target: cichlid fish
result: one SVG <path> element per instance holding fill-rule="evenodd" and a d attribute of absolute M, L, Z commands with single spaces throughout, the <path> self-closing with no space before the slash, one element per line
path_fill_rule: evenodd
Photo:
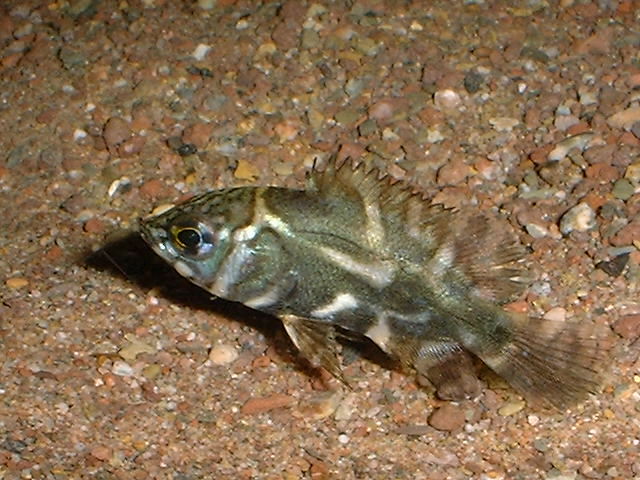
<path fill-rule="evenodd" d="M 141 223 L 141 233 L 146 242 L 180 274 L 215 295 L 279 317 L 295 346 L 308 361 L 343 379 L 337 352 L 337 336 L 350 335 L 367 337 L 402 366 L 457 390 L 456 382 L 463 381 L 471 364 L 469 351 L 526 396 L 560 408 L 582 400 L 599 387 L 602 350 L 595 328 L 586 324 L 568 323 L 514 315 L 499 307 L 525 290 L 528 274 L 522 262 L 525 252 L 507 221 L 488 214 L 448 209 L 428 201 L 409 184 L 393 181 L 378 171 L 350 161 L 339 164 L 332 159 L 322 171 L 316 168 L 308 175 L 306 190 L 271 187 L 239 187 L 207 192 Z"/>

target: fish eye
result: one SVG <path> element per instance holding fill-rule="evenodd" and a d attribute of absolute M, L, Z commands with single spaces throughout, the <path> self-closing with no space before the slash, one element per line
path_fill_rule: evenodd
<path fill-rule="evenodd" d="M 202 236 L 200 232 L 195 228 L 191 227 L 186 227 L 179 230 L 175 233 L 175 238 L 179 246 L 185 249 L 190 250 L 196 250 L 202 241 Z"/>
<path fill-rule="evenodd" d="M 213 235 L 209 229 L 204 225 L 198 222 L 197 224 L 185 225 L 174 225 L 171 229 L 171 235 L 174 245 L 184 253 L 191 255 L 201 255 L 206 253 L 214 247 Z"/>

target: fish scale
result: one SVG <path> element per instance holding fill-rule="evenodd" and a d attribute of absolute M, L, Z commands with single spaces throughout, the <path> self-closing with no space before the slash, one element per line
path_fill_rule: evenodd
<path fill-rule="evenodd" d="M 477 392 L 466 384 L 471 352 L 526 396 L 560 408 L 581 400 L 598 388 L 604 351 L 601 333 L 588 321 L 569 325 L 538 318 L 518 317 L 499 307 L 523 292 L 530 278 L 523 264 L 524 252 L 508 222 L 495 215 L 473 211 L 450 210 L 428 201 L 411 185 L 390 180 L 375 170 L 351 161 L 340 164 L 333 158 L 323 170 L 312 170 L 305 190 L 270 187 L 241 187 L 208 192 L 155 217 L 141 221 L 141 235 L 154 250 L 185 277 L 215 295 L 277 316 L 304 357 L 344 380 L 338 357 L 337 337 L 343 332 L 369 339 L 399 363 L 461 397 Z"/>

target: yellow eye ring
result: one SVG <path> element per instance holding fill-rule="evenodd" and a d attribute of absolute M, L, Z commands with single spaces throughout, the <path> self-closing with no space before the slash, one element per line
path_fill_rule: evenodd
<path fill-rule="evenodd" d="M 197 250 L 203 240 L 201 232 L 196 227 L 172 227 L 172 234 L 175 244 L 180 248 L 184 250 Z"/>

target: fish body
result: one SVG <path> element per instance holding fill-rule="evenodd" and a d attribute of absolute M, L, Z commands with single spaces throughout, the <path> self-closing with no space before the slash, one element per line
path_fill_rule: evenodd
<path fill-rule="evenodd" d="M 348 161 L 341 165 L 332 160 L 323 171 L 313 170 L 304 190 L 269 187 L 241 187 L 207 192 L 158 216 L 140 222 L 142 236 L 154 250 L 186 278 L 215 295 L 277 316 L 304 357 L 342 379 L 335 338 L 343 333 L 366 337 L 405 367 L 457 390 L 456 383 L 465 378 L 470 364 L 468 353 L 475 355 L 524 394 L 561 408 L 581 399 L 598 385 L 599 344 L 593 329 L 539 319 L 519 318 L 499 307 L 523 291 L 529 278 L 523 264 L 524 251 L 506 221 L 483 213 L 453 211 L 427 201 L 409 185 L 384 178 L 376 171 Z"/>

